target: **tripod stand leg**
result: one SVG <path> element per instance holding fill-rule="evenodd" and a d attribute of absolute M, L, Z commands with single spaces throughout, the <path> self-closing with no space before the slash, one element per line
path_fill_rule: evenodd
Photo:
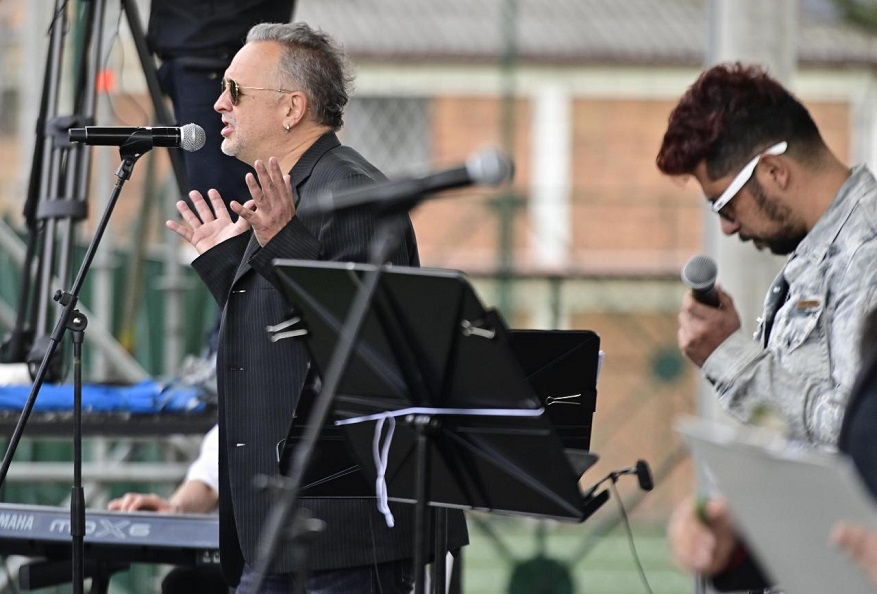
<path fill-rule="evenodd" d="M 81 26 L 81 48 L 74 81 L 74 115 L 58 117 L 58 108 L 63 61 L 64 39 L 69 28 L 67 0 L 56 0 L 38 124 L 38 146 L 42 147 L 38 160 L 35 155 L 31 184 L 34 198 L 39 197 L 39 203 L 28 205 L 28 213 L 38 227 L 41 241 L 38 267 L 26 262 L 26 270 L 36 270 L 35 295 L 19 299 L 19 309 L 33 303 L 31 330 L 34 344 L 23 357 L 34 369 L 47 349 L 47 337 L 51 329 L 53 286 L 56 276 L 64 286 L 70 282 L 74 224 L 86 218 L 91 149 L 83 145 L 71 145 L 67 139 L 67 131 L 72 127 L 92 125 L 95 118 L 97 73 L 103 59 L 102 42 L 103 21 L 106 17 L 106 0 L 84 2 L 77 21 Z M 173 125 L 173 119 L 161 96 L 155 66 L 147 47 L 143 30 L 134 0 L 123 0 L 122 4 L 140 59 L 153 107 L 160 125 Z M 181 155 L 175 151 L 169 151 L 178 186 L 183 194 L 186 187 Z M 53 367 L 48 378 L 53 381 L 60 379 L 63 373 L 62 369 Z"/>
<path fill-rule="evenodd" d="M 79 20 L 85 25 L 81 36 L 82 48 L 74 77 L 74 115 L 57 116 L 63 59 L 64 37 L 67 31 L 66 2 L 57 0 L 44 86 L 39 134 L 43 149 L 40 161 L 41 175 L 45 179 L 34 215 L 42 231 L 41 255 L 38 270 L 37 297 L 35 301 L 34 343 L 27 356 L 32 376 L 37 365 L 48 350 L 49 322 L 54 280 L 56 276 L 65 285 L 70 281 L 73 246 L 73 225 L 88 217 L 86 201 L 90 166 L 90 153 L 84 146 L 72 145 L 67 138 L 69 128 L 93 123 L 96 100 L 96 76 L 102 53 L 100 27 L 105 14 L 103 1 L 85 3 Z M 59 364 L 53 361 L 47 379 L 54 381 L 61 379 L 63 372 Z"/>

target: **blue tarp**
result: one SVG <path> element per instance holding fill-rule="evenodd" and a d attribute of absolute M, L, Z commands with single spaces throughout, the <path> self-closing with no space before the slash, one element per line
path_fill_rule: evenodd
<path fill-rule="evenodd" d="M 169 412 L 197 412 L 205 410 L 205 391 L 200 387 L 175 383 L 160 383 L 153 380 L 147 380 L 138 384 L 121 386 L 109 385 L 82 385 L 82 412 L 115 412 L 146 413 Z M 73 384 L 43 384 L 37 396 L 33 410 L 43 412 L 68 411 L 73 409 Z M 32 389 L 30 385 L 24 386 L 0 386 L 0 410 L 22 410 Z"/>

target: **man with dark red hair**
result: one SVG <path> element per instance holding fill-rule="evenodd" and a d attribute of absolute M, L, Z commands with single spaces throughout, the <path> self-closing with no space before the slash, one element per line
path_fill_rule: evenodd
<path fill-rule="evenodd" d="M 789 258 L 767 296 L 757 341 L 744 335 L 732 298 L 718 286 L 719 308 L 700 303 L 689 293 L 684 297 L 679 317 L 678 342 L 684 354 L 697 365 L 714 388 L 721 406 L 739 421 L 750 422 L 759 411 L 770 410 L 784 421 L 788 436 L 822 447 L 835 447 L 844 411 L 859 366 L 858 339 L 865 316 L 877 303 L 877 180 L 864 164 L 849 169 L 826 145 L 805 106 L 757 65 L 725 64 L 705 70 L 682 97 L 672 113 L 657 159 L 658 169 L 671 176 L 694 175 L 711 209 L 718 215 L 722 232 Z M 712 530 L 697 521 L 690 501 L 675 511 L 668 533 L 679 565 L 693 572 L 715 575 L 743 557 L 737 553 L 734 534 L 725 523 L 726 509 L 714 502 L 705 509 L 713 521 Z"/>

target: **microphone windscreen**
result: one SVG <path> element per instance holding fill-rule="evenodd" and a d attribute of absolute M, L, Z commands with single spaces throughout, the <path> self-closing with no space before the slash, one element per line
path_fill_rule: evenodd
<path fill-rule="evenodd" d="M 651 491 L 654 487 L 653 478 L 649 467 L 646 461 L 642 460 L 638 460 L 636 464 L 636 473 L 640 488 L 644 491 Z"/>
<path fill-rule="evenodd" d="M 498 149 L 487 149 L 469 158 L 466 163 L 466 170 L 473 183 L 480 185 L 497 186 L 511 179 L 514 174 L 514 164 L 510 157 L 504 152 Z"/>
<path fill-rule="evenodd" d="M 194 123 L 190 123 L 180 127 L 180 148 L 190 152 L 199 150 L 206 144 L 206 133 L 202 127 Z"/>
<path fill-rule="evenodd" d="M 700 255 L 696 255 L 689 259 L 683 268 L 681 274 L 681 278 L 684 284 L 694 290 L 701 290 L 710 289 L 714 286 L 717 275 L 717 266 L 714 260 L 708 256 Z"/>

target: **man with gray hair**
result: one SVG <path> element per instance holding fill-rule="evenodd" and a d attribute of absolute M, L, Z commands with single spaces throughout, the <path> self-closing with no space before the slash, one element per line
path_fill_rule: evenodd
<path fill-rule="evenodd" d="M 190 194 L 192 209 L 183 201 L 176 203 L 183 222 L 169 220 L 166 225 L 190 243 L 199 255 L 192 264 L 222 309 L 217 365 L 220 436 L 220 541 L 222 566 L 228 580 L 246 593 L 252 589 L 260 535 L 272 502 L 271 494 L 253 488 L 253 476 L 279 474 L 276 447 L 285 437 L 305 383 L 310 359 L 304 344 L 296 340 L 271 341 L 264 328 L 285 320 L 290 306 L 282 294 L 271 262 L 276 258 L 367 262 L 369 243 L 378 223 L 378 214 L 366 207 L 327 215 L 318 208 L 317 199 L 321 194 L 386 179 L 366 158 L 340 143 L 335 133 L 341 126 L 351 80 L 343 53 L 329 36 L 302 23 L 257 25 L 250 30 L 245 46 L 235 55 L 222 80 L 222 91 L 214 106 L 222 119 L 222 151 L 254 166 L 256 173 L 245 176 L 251 197 L 244 202 L 234 196 L 228 207 L 240 217 L 233 222 L 218 192 L 209 190 L 207 200 L 197 191 Z M 392 505 L 396 527 L 389 528 L 373 499 L 307 499 L 302 505 L 326 523 L 326 528 L 307 549 L 307 593 L 409 592 L 412 586 L 413 505 Z M 298 567 L 292 546 L 286 545 L 277 550 L 262 592 L 290 592 L 294 586 Z M 418 266 L 419 258 L 411 220 L 405 215 L 404 232 L 389 260 L 395 265 Z M 462 512 L 449 513 L 448 550 L 456 550 L 468 541 Z"/>

